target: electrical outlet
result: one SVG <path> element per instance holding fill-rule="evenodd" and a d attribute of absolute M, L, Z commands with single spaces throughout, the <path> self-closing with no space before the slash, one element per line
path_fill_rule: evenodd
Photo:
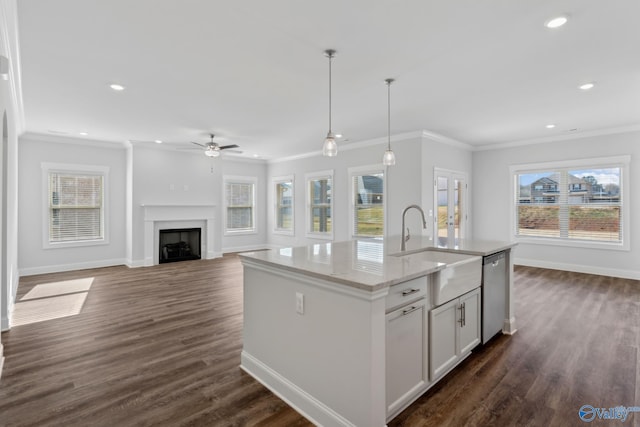
<path fill-rule="evenodd" d="M 189 186 L 185 184 L 183 187 L 184 191 L 189 191 Z"/>
<path fill-rule="evenodd" d="M 296 292 L 296 312 L 299 314 L 304 314 L 304 294 L 299 292 Z"/>
<path fill-rule="evenodd" d="M 169 189 L 171 190 L 169 191 L 173 191 L 175 190 L 175 186 L 174 184 L 170 184 Z"/>

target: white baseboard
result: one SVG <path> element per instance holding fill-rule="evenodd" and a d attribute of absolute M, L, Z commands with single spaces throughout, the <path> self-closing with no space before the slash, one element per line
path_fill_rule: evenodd
<path fill-rule="evenodd" d="M 126 259 L 111 259 L 107 260 L 100 260 L 78 263 L 54 265 L 38 267 L 33 267 L 20 269 L 20 275 L 21 277 L 39 274 L 44 274 L 69 271 L 113 266 L 122 265 L 128 265 Z"/>
<path fill-rule="evenodd" d="M 615 277 L 627 279 L 640 280 L 640 271 L 607 268 L 585 265 L 560 263 L 554 262 L 520 258 L 515 258 L 514 263 L 516 265 L 566 271 L 590 274 Z"/>
<path fill-rule="evenodd" d="M 506 319 L 504 321 L 503 326 L 502 333 L 506 335 L 512 335 L 516 333 L 517 331 L 516 325 L 516 321 L 515 317 L 510 317 L 512 318 Z"/>
<path fill-rule="evenodd" d="M 250 375 L 314 424 L 320 426 L 334 426 L 355 427 L 355 425 L 307 393 L 266 365 L 243 350 L 241 354 L 241 363 L 240 368 Z"/>

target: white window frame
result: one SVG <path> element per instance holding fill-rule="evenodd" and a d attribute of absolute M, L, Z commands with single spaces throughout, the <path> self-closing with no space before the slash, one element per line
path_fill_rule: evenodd
<path fill-rule="evenodd" d="M 335 197 L 335 189 L 334 170 L 327 170 L 325 171 L 321 171 L 305 174 L 306 211 L 306 219 L 305 223 L 306 229 L 306 236 L 310 238 L 333 240 L 334 236 L 335 222 L 334 201 Z M 316 232 L 312 231 L 312 209 L 311 202 L 312 196 L 309 189 L 310 183 L 313 180 L 324 179 L 331 179 L 331 197 L 329 206 L 331 213 L 331 231 L 327 232 Z"/>
<path fill-rule="evenodd" d="M 350 235 L 354 238 L 377 238 L 386 236 L 387 224 L 387 176 L 387 172 L 385 167 L 381 165 L 370 165 L 366 166 L 354 167 L 348 169 L 349 204 Z M 383 218 L 383 231 L 381 236 L 362 236 L 356 234 L 355 213 L 356 215 L 355 196 L 353 181 L 355 176 L 370 175 L 374 175 L 377 174 L 383 174 L 383 198 L 382 202 Z"/>
<path fill-rule="evenodd" d="M 630 188 L 629 172 L 631 159 L 629 155 L 607 157 L 538 163 L 514 165 L 509 166 L 511 199 L 510 210 L 510 230 L 514 240 L 521 243 L 559 246 L 630 251 L 630 245 Z M 599 169 L 617 167 L 621 168 L 620 185 L 622 224 L 622 242 L 586 241 L 575 239 L 525 236 L 517 235 L 518 220 L 517 205 L 518 184 L 516 180 L 516 174 L 533 173 L 547 170 L 562 169 Z"/>
<path fill-rule="evenodd" d="M 295 236 L 295 179 L 294 175 L 288 175 L 286 176 L 272 177 L 272 187 L 274 196 L 273 199 L 274 214 L 273 233 L 276 234 Z M 279 184 L 285 183 L 289 183 L 290 181 L 292 188 L 291 213 L 291 229 L 278 228 L 280 207 L 279 204 L 277 188 Z"/>
<path fill-rule="evenodd" d="M 256 234 L 258 233 L 257 220 L 257 208 L 256 204 L 257 198 L 257 177 L 245 176 L 223 175 L 223 186 L 222 190 L 224 210 L 223 211 L 223 220 L 224 236 L 231 236 Z M 227 229 L 227 214 L 228 210 L 226 188 L 227 190 L 227 184 L 236 184 L 234 183 L 243 184 L 252 184 L 253 188 L 252 213 L 252 221 L 253 227 L 241 229 Z"/>
<path fill-rule="evenodd" d="M 109 217 L 107 210 L 110 205 L 109 200 L 109 167 L 97 165 L 85 165 L 42 162 L 41 167 L 42 209 L 42 245 L 43 249 L 49 249 L 93 246 L 109 244 Z M 101 214 L 102 226 L 102 238 L 89 240 L 79 240 L 59 242 L 52 242 L 49 238 L 49 223 L 50 219 L 49 214 L 50 209 L 49 202 L 49 177 L 50 173 L 57 173 L 73 175 L 91 175 L 102 176 L 102 188 L 103 194 Z"/>

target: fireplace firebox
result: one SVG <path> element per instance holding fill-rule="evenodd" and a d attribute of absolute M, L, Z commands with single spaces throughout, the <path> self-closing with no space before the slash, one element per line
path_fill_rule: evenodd
<path fill-rule="evenodd" d="M 201 245 L 201 228 L 188 228 L 186 229 L 171 229 L 159 230 L 159 263 L 163 263 L 201 259 L 201 255 L 200 251 Z"/>

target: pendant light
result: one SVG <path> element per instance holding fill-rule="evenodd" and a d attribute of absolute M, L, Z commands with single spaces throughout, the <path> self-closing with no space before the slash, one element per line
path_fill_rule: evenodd
<path fill-rule="evenodd" d="M 325 54 L 329 59 L 329 130 L 324 142 L 323 147 L 323 156 L 334 157 L 332 156 L 337 156 L 337 145 L 335 140 L 335 136 L 331 129 L 331 63 L 332 59 L 335 55 L 335 50 L 329 49 L 325 50 Z"/>
<path fill-rule="evenodd" d="M 385 81 L 388 87 L 388 142 L 387 149 L 383 156 L 383 165 L 387 166 L 391 166 L 396 164 L 395 155 L 391 148 L 390 114 L 391 109 L 390 104 L 390 89 L 391 83 L 395 80 L 388 77 Z"/>

